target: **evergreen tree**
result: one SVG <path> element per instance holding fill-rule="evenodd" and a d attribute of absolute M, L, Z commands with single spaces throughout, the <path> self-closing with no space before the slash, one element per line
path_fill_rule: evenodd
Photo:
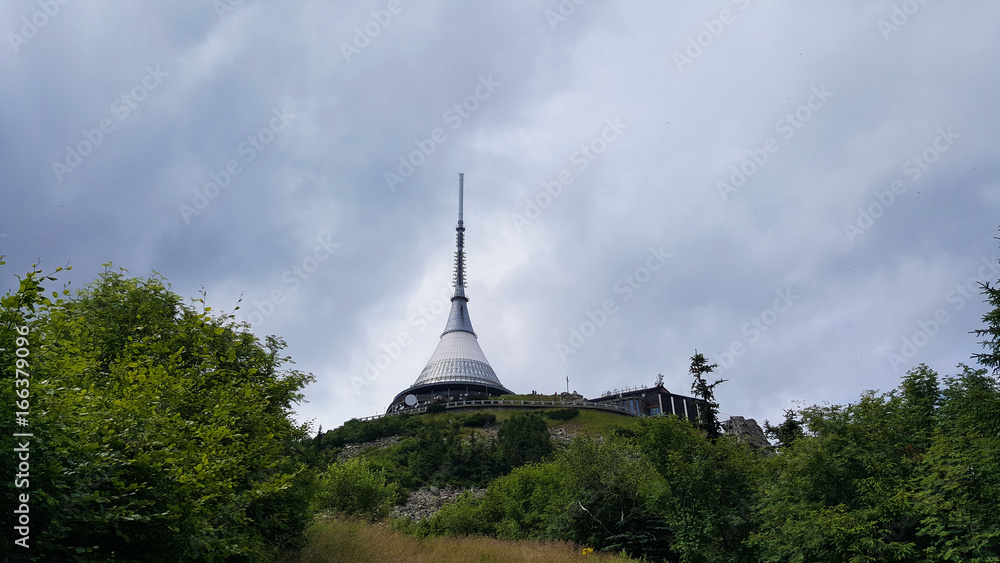
<path fill-rule="evenodd" d="M 975 335 L 984 339 L 979 342 L 988 352 L 973 354 L 973 358 L 981 365 L 991 369 L 994 374 L 1000 374 L 1000 287 L 995 287 L 987 283 L 981 284 L 982 293 L 985 297 L 985 301 L 991 305 L 992 309 L 981 318 L 987 328 L 974 330 Z"/>
<path fill-rule="evenodd" d="M 797 417 L 797 412 L 793 409 L 786 409 L 784 412 L 785 420 L 777 426 L 773 426 L 765 419 L 764 428 L 765 434 L 769 437 L 778 440 L 778 448 L 785 448 L 789 446 L 797 439 L 804 435 L 804 431 L 802 427 L 802 423 Z"/>
<path fill-rule="evenodd" d="M 987 327 L 973 331 L 976 336 L 984 338 L 980 343 L 986 349 L 988 353 L 973 354 L 973 358 L 981 365 L 992 369 L 994 374 L 1000 374 L 1000 287 L 993 287 L 988 282 L 980 284 L 981 292 L 985 297 L 984 301 L 992 306 L 992 310 L 983 316 L 982 320 Z"/>
<path fill-rule="evenodd" d="M 717 385 L 726 381 L 725 379 L 719 379 L 710 384 L 706 380 L 704 376 L 714 371 L 718 364 L 709 364 L 705 356 L 695 350 L 695 355 L 691 357 L 690 373 L 694 378 L 692 385 L 692 392 L 701 402 L 699 406 L 699 413 L 696 426 L 707 434 L 710 439 L 714 439 L 721 435 L 721 425 L 718 419 L 718 410 L 719 406 L 714 397 L 714 389 Z"/>

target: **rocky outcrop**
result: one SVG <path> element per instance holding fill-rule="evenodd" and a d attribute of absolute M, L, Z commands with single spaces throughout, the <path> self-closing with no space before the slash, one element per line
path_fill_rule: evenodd
<path fill-rule="evenodd" d="M 574 437 L 578 435 L 580 431 L 580 427 L 578 425 L 565 424 L 549 428 L 549 433 L 551 441 L 555 444 L 560 445 L 569 445 Z"/>
<path fill-rule="evenodd" d="M 752 449 L 770 451 L 771 445 L 758 423 L 753 419 L 746 419 L 741 416 L 733 416 L 722 424 L 723 431 L 728 435 L 735 436 L 739 442 L 748 444 Z"/>
<path fill-rule="evenodd" d="M 391 513 L 391 517 L 406 517 L 416 522 L 432 516 L 446 504 L 452 502 L 460 495 L 465 492 L 471 492 L 475 497 L 480 498 L 485 494 L 486 489 L 469 489 L 449 487 L 440 488 L 436 487 L 428 487 L 409 493 L 405 505 L 394 507 Z"/>

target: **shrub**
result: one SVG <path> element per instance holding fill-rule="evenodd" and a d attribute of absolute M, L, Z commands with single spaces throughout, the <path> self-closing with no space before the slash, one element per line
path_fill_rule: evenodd
<path fill-rule="evenodd" d="M 481 501 L 475 498 L 469 493 L 463 493 L 453 502 L 446 505 L 431 518 L 420 522 L 417 528 L 417 534 L 422 537 L 437 536 L 493 535 L 495 531 L 495 524 L 486 519 L 480 507 Z"/>
<path fill-rule="evenodd" d="M 484 427 L 496 423 L 496 417 L 494 413 L 479 412 L 466 416 L 461 420 L 461 424 L 466 427 Z"/>
<path fill-rule="evenodd" d="M 568 502 L 560 468 L 553 463 L 531 464 L 514 469 L 510 474 L 494 480 L 483 497 L 478 499 L 466 492 L 454 502 L 445 506 L 436 514 L 419 525 L 418 535 L 426 536 L 441 536 L 487 535 L 503 539 L 544 539 L 553 537 L 550 532 L 551 525 L 566 509 Z"/>
<path fill-rule="evenodd" d="M 371 441 L 386 437 L 397 435 L 413 435 L 421 425 L 420 421 L 407 414 L 401 414 L 382 417 L 368 421 L 352 419 L 344 423 L 341 427 L 323 434 L 317 438 L 318 450 L 340 447 L 348 443 L 358 443 Z"/>
<path fill-rule="evenodd" d="M 566 421 L 575 418 L 579 413 L 579 409 L 573 408 L 564 408 L 562 409 L 556 409 L 544 412 L 544 416 L 548 418 L 554 420 Z"/>
<path fill-rule="evenodd" d="M 500 459 L 506 471 L 528 463 L 541 461 L 553 452 L 553 448 L 548 431 L 548 427 L 541 415 L 534 413 L 515 415 L 503 423 L 499 429 L 497 441 Z"/>
<path fill-rule="evenodd" d="M 388 482 L 383 472 L 371 468 L 368 463 L 357 459 L 353 459 L 347 462 L 332 464 L 329 468 L 318 476 L 316 497 L 314 501 L 316 510 L 327 510 L 345 514 L 364 517 L 372 521 L 379 520 L 387 516 L 400 494 L 397 484 Z"/>

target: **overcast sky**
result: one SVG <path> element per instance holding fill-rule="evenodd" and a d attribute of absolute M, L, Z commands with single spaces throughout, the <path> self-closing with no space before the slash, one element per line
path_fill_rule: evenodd
<path fill-rule="evenodd" d="M 668 390 L 690 395 L 689 359 L 697 349 L 719 365 L 721 411 L 774 422 L 795 405 L 855 401 L 865 389 L 893 389 L 907 369 L 922 362 L 948 375 L 980 349 L 973 334 L 987 310 L 975 286 L 999 279 L 997 229 L 1000 222 L 999 5 L 993 2 L 848 1 L 803 3 L 738 0 L 696 2 L 359 2 L 198 0 L 161 2 L 38 0 L 0 4 L 0 253 L 7 255 L 1 286 L 11 287 L 32 262 L 74 268 L 60 278 L 84 286 L 110 261 L 137 276 L 160 272 L 183 297 L 195 297 L 204 285 L 210 306 L 229 312 L 244 295 L 238 318 L 249 321 L 255 334 L 283 336 L 297 368 L 316 375 L 298 415 L 326 428 L 383 411 L 396 394 L 413 383 L 439 341 L 451 288 L 459 172 L 464 172 L 470 314 L 482 348 L 504 386 L 519 392 L 572 390 L 593 398 L 610 389 L 651 383 L 662 373 Z"/>

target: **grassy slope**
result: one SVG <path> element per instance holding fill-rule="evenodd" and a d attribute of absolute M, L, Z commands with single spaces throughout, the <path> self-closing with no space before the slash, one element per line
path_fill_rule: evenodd
<path fill-rule="evenodd" d="M 346 562 L 355 563 L 395 561 L 438 563 L 467 562 L 490 563 L 515 562 L 626 562 L 635 560 L 604 554 L 583 555 L 580 548 L 564 542 L 507 541 L 478 537 L 421 539 L 390 529 L 385 525 L 333 518 L 317 520 L 310 530 L 306 547 L 298 553 L 279 559 L 280 563 L 326 563 Z M 629 427 L 638 424 L 639 418 L 592 410 L 580 409 L 579 415 L 568 421 L 547 420 L 549 427 L 562 426 L 575 433 L 593 436 L 606 434 L 613 426 Z M 496 415 L 498 423 L 524 411 L 509 409 L 483 409 Z M 419 415 L 425 421 L 453 419 L 458 413 L 444 413 Z M 464 429 L 464 433 L 479 429 Z"/>
<path fill-rule="evenodd" d="M 584 555 L 579 547 L 563 542 L 507 541 L 480 537 L 419 539 L 391 529 L 384 525 L 344 519 L 318 519 L 309 532 L 309 543 L 301 552 L 279 559 L 279 563 L 377 563 L 401 561 L 416 563 L 449 563 L 472 562 L 487 563 L 524 562 L 552 563 L 575 562 L 628 562 L 632 559 L 597 553 Z"/>

